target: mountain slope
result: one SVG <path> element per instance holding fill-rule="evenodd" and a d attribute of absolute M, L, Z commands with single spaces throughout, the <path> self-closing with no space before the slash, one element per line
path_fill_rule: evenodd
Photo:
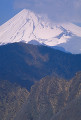
<path fill-rule="evenodd" d="M 18 115 L 17 119 L 15 120 L 23 120 L 21 119 L 27 120 L 31 120 L 31 117 L 34 120 L 50 120 L 50 119 L 53 115 L 53 110 L 56 113 L 60 108 L 64 106 L 63 100 L 64 101 L 67 94 L 66 93 L 65 91 L 63 94 L 63 92 L 65 89 L 64 85 L 67 86 L 64 84 L 68 83 L 62 79 L 58 79 L 57 77 L 50 77 L 48 76 L 44 78 L 37 83 L 32 87 L 28 101 L 29 102 L 25 104 Z"/>
<path fill-rule="evenodd" d="M 81 106 L 81 72 L 80 72 L 78 73 L 77 73 L 75 77 L 72 79 L 69 89 L 68 103 L 65 108 L 54 116 L 51 120 L 78 120 L 76 119 L 80 120 L 81 118 L 81 108 L 80 110 Z"/>
<path fill-rule="evenodd" d="M 27 101 L 29 94 L 29 93 L 26 89 L 19 86 L 20 85 L 10 83 L 8 80 L 0 80 L 0 120 L 13 120 L 16 115 L 16 114 L 20 109 L 23 104 Z"/>
<path fill-rule="evenodd" d="M 70 120 L 78 120 L 76 119 L 80 120 L 81 118 L 81 85 L 81 72 L 77 74 L 72 80 L 68 82 L 65 80 L 61 79 L 56 76 L 48 76 L 44 78 L 38 82 L 32 87 L 28 101 L 22 108 L 15 119 L 16 120 L 32 120 L 30 119 L 37 120 Z M 75 89 L 76 88 L 78 89 Z"/>
<path fill-rule="evenodd" d="M 66 108 L 54 117 L 50 120 L 78 120 L 76 119 L 81 120 L 81 108 L 80 110 L 81 106 L 81 95 L 80 97 L 71 102 Z"/>
<path fill-rule="evenodd" d="M 81 45 L 80 47 L 81 41 L 81 27 L 79 27 L 71 23 L 64 23 L 56 24 L 58 23 L 53 23 L 45 18 L 32 12 L 28 10 L 24 9 L 14 17 L 7 22 L 1 26 L 0 27 L 0 43 L 1 45 L 4 44 L 18 42 L 22 41 L 27 43 L 31 42 L 32 44 L 36 44 L 34 41 L 33 43 L 30 41 L 34 40 L 38 42 L 40 44 L 42 44 L 50 46 L 58 46 L 63 47 L 66 51 L 74 53 L 81 53 Z M 73 46 L 69 47 L 70 43 Z"/>
<path fill-rule="evenodd" d="M 7 80 L 8 80 L 13 83 L 14 82 L 18 83 L 18 84 L 23 86 L 27 88 L 28 89 L 30 89 L 31 85 L 35 83 L 33 82 L 39 80 L 43 77 L 49 75 L 53 73 L 57 74 L 61 77 L 68 79 L 72 78 L 75 74 L 77 72 L 81 70 L 81 55 L 74 55 L 62 52 L 58 50 L 53 49 L 48 47 L 43 46 L 39 46 L 31 45 L 23 43 L 12 43 L 14 44 L 3 45 L 5 46 L 0 46 L 0 79 Z"/>

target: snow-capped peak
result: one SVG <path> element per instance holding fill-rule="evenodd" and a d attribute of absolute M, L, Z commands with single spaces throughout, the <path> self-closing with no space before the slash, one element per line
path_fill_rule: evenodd
<path fill-rule="evenodd" d="M 73 41 L 73 40 L 76 36 L 76 40 L 77 39 L 81 38 L 81 27 L 79 27 L 71 23 L 67 23 L 57 24 L 52 23 L 47 20 L 43 19 L 43 17 L 42 16 L 35 13 L 29 10 L 25 9 L 23 10 L 15 16 L 12 18 L 7 22 L 1 26 L 0 27 L 0 44 L 5 44 L 10 43 L 23 41 L 27 43 L 31 42 L 33 40 L 37 41 L 38 43 L 43 44 L 50 46 L 54 46 L 61 45 L 63 48 L 63 44 L 65 46 L 66 43 L 69 43 L 69 41 Z M 68 51 L 68 50 L 67 46 L 65 49 Z M 72 52 L 71 49 L 70 52 Z M 80 48 L 81 50 L 81 47 Z"/>

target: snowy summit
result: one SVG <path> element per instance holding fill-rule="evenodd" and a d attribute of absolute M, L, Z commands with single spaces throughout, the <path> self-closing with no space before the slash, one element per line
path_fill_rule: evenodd
<path fill-rule="evenodd" d="M 62 23 L 56 24 L 58 23 L 53 23 L 45 18 L 44 18 L 40 15 L 38 15 L 28 10 L 25 9 L 12 18 L 7 22 L 1 26 L 0 27 L 0 45 L 7 44 L 7 43 L 11 43 L 23 41 L 27 43 L 36 44 L 43 44 L 49 46 L 56 46 L 64 48 L 66 52 L 67 51 L 75 54 L 77 53 L 81 53 L 81 27 L 78 26 L 74 24 L 70 23 Z"/>

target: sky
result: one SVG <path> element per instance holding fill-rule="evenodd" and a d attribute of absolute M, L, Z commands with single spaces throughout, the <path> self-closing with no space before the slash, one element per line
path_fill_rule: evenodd
<path fill-rule="evenodd" d="M 81 26 L 81 0 L 0 0 L 0 25 L 1 25 L 7 21 L 23 9 L 25 8 L 33 11 L 39 14 L 47 15 L 49 19 L 53 20 L 51 21 L 60 22 L 72 22 Z"/>

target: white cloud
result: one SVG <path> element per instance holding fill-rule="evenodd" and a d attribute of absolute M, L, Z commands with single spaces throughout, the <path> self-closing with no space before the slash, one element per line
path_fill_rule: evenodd
<path fill-rule="evenodd" d="M 14 5 L 15 9 L 23 8 L 27 8 L 39 13 L 43 14 L 47 14 L 52 20 L 59 21 L 70 21 L 77 22 L 81 22 L 81 0 L 15 0 Z"/>

